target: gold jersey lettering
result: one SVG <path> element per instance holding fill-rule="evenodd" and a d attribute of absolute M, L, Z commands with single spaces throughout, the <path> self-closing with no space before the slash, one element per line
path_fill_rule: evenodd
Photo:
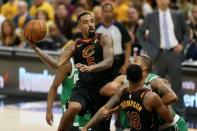
<path fill-rule="evenodd" d="M 143 108 L 140 104 L 132 100 L 128 100 L 121 102 L 120 105 L 122 109 L 124 109 L 128 107 L 130 107 L 134 108 L 140 112 Z"/>

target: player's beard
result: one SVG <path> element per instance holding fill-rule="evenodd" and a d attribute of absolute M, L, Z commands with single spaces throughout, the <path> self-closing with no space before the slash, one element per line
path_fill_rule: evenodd
<path fill-rule="evenodd" d="M 90 33 L 89 31 L 88 38 L 93 38 L 95 35 L 95 31 L 91 31 Z"/>

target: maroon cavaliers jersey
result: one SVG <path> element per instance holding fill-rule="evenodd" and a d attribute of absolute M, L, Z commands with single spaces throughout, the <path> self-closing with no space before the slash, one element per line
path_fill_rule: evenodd
<path fill-rule="evenodd" d="M 150 112 L 146 110 L 143 104 L 143 101 L 144 95 L 150 90 L 146 89 L 142 89 L 135 91 L 130 92 L 129 93 L 128 88 L 124 88 L 126 89 L 123 89 L 122 94 L 120 101 L 120 106 L 121 108 L 125 113 L 126 114 L 129 121 L 129 126 L 131 127 L 131 131 L 158 131 L 158 127 L 156 123 L 156 112 L 153 112 L 155 111 Z"/>
<path fill-rule="evenodd" d="M 84 64 L 89 66 L 92 65 L 96 64 L 102 61 L 103 59 L 103 48 L 101 44 L 100 43 L 100 38 L 101 34 L 94 34 L 96 35 L 92 38 L 88 40 L 84 40 L 82 39 L 78 41 L 77 42 L 75 49 L 74 60 L 75 64 L 79 63 Z M 113 80 L 112 71 L 111 69 L 106 69 L 108 70 L 105 70 L 97 72 L 80 72 L 79 70 L 79 79 L 77 83 L 78 84 L 80 85 L 81 84 L 85 85 L 91 88 L 100 88 L 110 81 L 112 81 Z"/>

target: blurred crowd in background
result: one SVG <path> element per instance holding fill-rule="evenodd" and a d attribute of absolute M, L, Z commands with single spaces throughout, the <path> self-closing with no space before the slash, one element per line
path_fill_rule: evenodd
<path fill-rule="evenodd" d="M 38 46 L 43 49 L 56 51 L 61 49 L 65 44 L 68 40 L 72 39 L 73 35 L 79 32 L 76 19 L 79 14 L 85 10 L 91 11 L 95 16 L 96 24 L 103 23 L 103 18 L 101 5 L 104 3 L 109 1 L 113 3 L 114 9 L 114 20 L 122 23 L 127 30 L 129 34 L 131 41 L 131 55 L 138 55 L 142 52 L 141 47 L 136 35 L 138 28 L 142 23 L 147 14 L 150 13 L 157 8 L 156 0 L 24 0 L 26 1 L 18 0 L 0 0 L 0 46 L 11 47 L 25 48 L 29 48 L 24 38 L 24 34 L 23 30 L 27 22 L 33 19 L 37 19 L 45 21 L 48 30 L 47 35 L 45 39 L 38 43 Z M 171 0 L 170 7 L 171 9 L 178 10 L 183 13 L 189 32 L 189 42 L 185 49 L 185 55 L 187 59 L 193 58 L 191 59 L 197 60 L 197 0 Z"/>

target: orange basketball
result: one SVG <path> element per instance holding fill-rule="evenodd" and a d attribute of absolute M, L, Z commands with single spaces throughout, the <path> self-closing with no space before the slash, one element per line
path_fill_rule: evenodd
<path fill-rule="evenodd" d="M 29 21 L 25 27 L 25 28 L 24 32 L 26 37 L 31 39 L 28 41 L 33 42 L 37 42 L 43 39 L 45 36 L 47 32 L 47 30 L 46 26 L 44 22 L 40 20 L 32 19 L 34 20 Z"/>

